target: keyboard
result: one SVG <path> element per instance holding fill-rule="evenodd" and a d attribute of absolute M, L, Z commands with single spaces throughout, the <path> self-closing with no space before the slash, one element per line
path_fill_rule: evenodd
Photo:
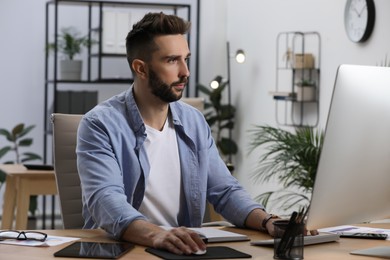
<path fill-rule="evenodd" d="M 321 243 L 333 242 L 338 241 L 340 237 L 339 236 L 338 234 L 325 233 L 321 233 L 318 235 L 313 235 L 315 236 L 310 235 L 304 236 L 304 245 L 320 244 Z M 256 246 L 273 246 L 274 244 L 274 239 L 266 239 L 268 240 L 263 240 L 251 241 L 250 244 Z"/>

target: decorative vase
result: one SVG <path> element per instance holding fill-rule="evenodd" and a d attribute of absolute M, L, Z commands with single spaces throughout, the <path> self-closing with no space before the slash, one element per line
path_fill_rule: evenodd
<path fill-rule="evenodd" d="M 316 88 L 312 86 L 297 86 L 297 101 L 314 101 L 316 98 Z"/>
<path fill-rule="evenodd" d="M 82 61 L 80 60 L 61 60 L 60 63 L 60 79 L 63 80 L 76 81 L 80 81 L 81 79 Z"/>

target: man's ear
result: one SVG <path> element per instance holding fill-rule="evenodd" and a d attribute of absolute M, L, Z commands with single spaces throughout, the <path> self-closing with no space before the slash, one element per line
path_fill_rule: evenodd
<path fill-rule="evenodd" d="M 134 59 L 132 63 L 132 67 L 138 78 L 143 78 L 143 79 L 147 78 L 147 66 L 145 62 L 139 59 Z"/>

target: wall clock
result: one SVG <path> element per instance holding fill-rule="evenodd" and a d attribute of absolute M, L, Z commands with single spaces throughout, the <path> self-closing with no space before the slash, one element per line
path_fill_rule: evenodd
<path fill-rule="evenodd" d="M 349 39 L 354 42 L 363 42 L 367 40 L 370 36 L 373 30 L 375 22 L 375 6 L 373 0 L 347 0 L 345 8 L 344 17 L 344 23 L 346 32 Z"/>

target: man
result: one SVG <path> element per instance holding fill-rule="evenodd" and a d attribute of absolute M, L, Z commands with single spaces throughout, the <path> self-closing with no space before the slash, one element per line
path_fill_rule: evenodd
<path fill-rule="evenodd" d="M 79 126 L 77 150 L 79 171 L 83 195 L 83 215 L 85 219 L 85 228 L 102 228 L 117 238 L 146 246 L 165 249 L 177 254 L 190 254 L 199 250 L 204 250 L 206 246 L 198 234 L 184 227 L 200 227 L 205 210 L 206 200 L 213 204 L 216 210 L 228 220 L 237 226 L 261 230 L 273 234 L 273 216 L 265 212 L 263 206 L 255 203 L 228 170 L 225 164 L 219 156 L 209 127 L 202 114 L 194 108 L 180 101 L 190 74 L 187 64 L 190 54 L 187 41 L 184 35 L 188 32 L 190 24 L 177 16 L 160 13 L 150 13 L 133 26 L 126 39 L 127 57 L 135 81 L 130 89 L 100 104 L 84 116 Z M 167 231 L 160 226 L 170 226 L 174 228 Z"/>

